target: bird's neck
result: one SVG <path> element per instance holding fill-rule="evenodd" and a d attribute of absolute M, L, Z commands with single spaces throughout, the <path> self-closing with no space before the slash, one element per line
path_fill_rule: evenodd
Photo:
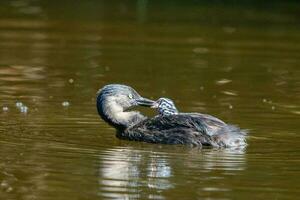
<path fill-rule="evenodd" d="M 125 129 L 147 118 L 138 112 L 134 111 L 127 112 L 119 105 L 115 102 L 111 101 L 112 102 L 107 102 L 102 108 L 98 109 L 98 111 L 101 117 L 107 122 L 113 126 L 118 129 Z"/>

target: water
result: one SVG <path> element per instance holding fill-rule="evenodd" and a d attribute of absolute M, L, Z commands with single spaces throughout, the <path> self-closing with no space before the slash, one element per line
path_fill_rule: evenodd
<path fill-rule="evenodd" d="M 199 3 L 195 1 L 189 3 L 148 1 L 100 1 L 64 2 L 17 0 L 0 2 L 0 195 L 1 199 L 173 199 L 295 199 L 299 198 L 299 163 L 300 70 L 300 38 L 299 15 L 300 4 L 295 1 L 275 2 L 271 4 L 256 2 L 240 4 L 226 4 L 219 1 Z M 192 149 L 187 147 L 149 144 L 125 141 L 115 138 L 113 129 L 99 119 L 95 106 L 95 95 L 98 89 L 107 83 L 123 83 L 132 86 L 144 96 L 155 99 L 163 96 L 173 99 L 179 111 L 209 113 L 229 122 L 250 130 L 249 146 L 243 150 Z M 17 102 L 28 108 L 26 112 L 20 112 Z M 155 112 L 141 109 L 147 115 L 152 116 Z"/>

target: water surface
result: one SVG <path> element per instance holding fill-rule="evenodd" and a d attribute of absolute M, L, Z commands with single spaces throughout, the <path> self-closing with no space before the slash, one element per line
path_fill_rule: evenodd
<path fill-rule="evenodd" d="M 112 1 L 65 2 L 55 3 L 51 1 L 16 0 L 0 2 L 0 199 L 204 199 L 297 199 L 300 194 L 299 170 L 300 146 L 299 142 L 300 90 L 300 18 L 299 14 L 300 4 L 295 1 L 285 2 L 276 1 L 271 5 L 263 3 L 228 4 L 217 2 L 191 3 L 147 1 Z M 95 96 L 98 89 L 109 83 L 122 83 L 132 86 L 144 96 L 155 99 L 164 96 L 174 100 L 178 109 L 184 112 L 194 112 L 209 113 L 228 122 L 250 130 L 249 146 L 242 150 L 201 149 L 178 146 L 149 144 L 119 140 L 115 136 L 115 130 L 100 120 L 95 107 Z M 28 113 L 22 113 L 15 105 L 20 101 L 28 107 Z M 141 109 L 146 115 L 154 116 L 153 110 Z"/>

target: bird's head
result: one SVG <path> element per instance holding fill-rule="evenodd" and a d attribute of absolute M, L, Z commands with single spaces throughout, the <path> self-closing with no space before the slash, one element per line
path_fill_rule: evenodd
<path fill-rule="evenodd" d="M 150 107 L 154 105 L 154 101 L 144 98 L 137 93 L 134 89 L 128 86 L 119 84 L 109 84 L 100 89 L 98 93 L 97 100 L 97 109 L 99 114 L 102 118 L 104 120 L 110 124 L 116 127 L 127 127 L 138 120 L 139 117 L 143 117 L 140 113 L 133 111 L 129 111 L 129 109 L 135 106 L 145 106 Z"/>

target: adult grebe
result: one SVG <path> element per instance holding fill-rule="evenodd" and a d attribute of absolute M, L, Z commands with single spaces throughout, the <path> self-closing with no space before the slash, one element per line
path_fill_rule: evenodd
<path fill-rule="evenodd" d="M 222 121 L 212 116 L 198 113 L 179 113 L 171 100 L 171 107 L 160 106 L 167 101 L 162 100 L 154 101 L 141 97 L 135 90 L 128 86 L 116 84 L 111 84 L 105 86 L 99 90 L 97 98 L 97 110 L 102 119 L 117 129 L 117 137 L 123 139 L 148 142 L 151 143 L 174 144 L 183 144 L 193 146 L 232 147 L 240 147 L 246 145 L 245 138 L 246 133 L 237 127 L 232 125 L 228 125 Z M 162 109 L 162 113 L 152 118 L 148 118 L 136 111 L 129 111 L 128 109 L 137 105 L 152 107 Z M 172 111 L 164 115 L 164 110 Z"/>

